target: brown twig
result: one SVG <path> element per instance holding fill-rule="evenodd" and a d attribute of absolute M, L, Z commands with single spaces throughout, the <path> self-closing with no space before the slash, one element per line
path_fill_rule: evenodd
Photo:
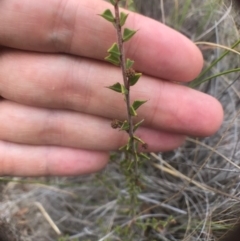
<path fill-rule="evenodd" d="M 123 45 L 122 32 L 122 28 L 120 22 L 119 5 L 118 7 L 119 1 L 120 0 L 117 0 L 114 6 L 115 12 L 116 25 L 117 35 L 118 44 L 120 55 L 120 64 L 122 71 L 123 80 L 125 88 L 127 89 L 127 93 L 125 95 L 125 100 L 127 108 L 127 115 L 129 126 L 129 131 L 128 131 L 130 139 L 130 145 L 132 149 L 133 153 L 133 160 L 137 166 L 137 158 L 136 154 L 137 150 L 136 149 L 136 145 L 134 137 L 134 130 L 133 119 L 130 112 L 130 105 L 131 107 L 130 100 L 130 87 L 126 73 L 127 68 L 126 67 L 126 59 Z"/>

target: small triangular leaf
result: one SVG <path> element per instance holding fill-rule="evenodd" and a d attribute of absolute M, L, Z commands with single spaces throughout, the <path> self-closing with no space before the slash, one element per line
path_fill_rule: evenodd
<path fill-rule="evenodd" d="M 120 17 L 120 24 L 122 27 L 125 23 L 128 16 L 128 14 L 126 14 L 123 12 L 121 12 Z"/>
<path fill-rule="evenodd" d="M 144 144 L 146 143 L 140 138 L 136 136 L 133 136 L 133 138 L 139 142 L 139 143 Z"/>
<path fill-rule="evenodd" d="M 111 86 L 107 87 L 108 88 L 115 91 L 119 93 L 126 94 L 128 93 L 128 91 L 125 87 L 125 86 L 119 83 L 117 83 Z"/>
<path fill-rule="evenodd" d="M 129 108 L 130 114 L 132 116 L 137 116 L 137 113 L 133 107 L 134 106 L 130 106 L 130 110 Z"/>
<path fill-rule="evenodd" d="M 129 84 L 130 86 L 134 86 L 138 81 L 142 75 L 141 73 L 136 73 L 134 77 L 130 77 L 129 80 Z"/>
<path fill-rule="evenodd" d="M 127 59 L 126 64 L 126 68 L 128 69 L 132 67 L 134 63 L 134 61 L 129 59 Z"/>
<path fill-rule="evenodd" d="M 108 50 L 107 52 L 113 55 L 120 56 L 120 53 L 119 48 L 117 44 L 118 43 L 114 43 Z"/>
<path fill-rule="evenodd" d="M 148 101 L 135 100 L 137 101 L 134 101 L 133 105 L 131 106 L 133 107 L 135 111 L 142 105 Z"/>
<path fill-rule="evenodd" d="M 132 0 L 128 0 L 128 5 L 134 4 L 134 1 Z"/>
<path fill-rule="evenodd" d="M 108 21 L 114 23 L 115 21 L 115 19 L 110 9 L 108 9 L 104 11 L 100 16 L 101 16 Z"/>
<path fill-rule="evenodd" d="M 133 37 L 133 36 L 137 31 L 126 28 L 125 27 L 123 34 L 123 40 L 124 42 L 127 41 Z"/>
<path fill-rule="evenodd" d="M 118 149 L 120 150 L 123 151 L 121 150 L 129 151 L 131 142 L 131 138 L 129 138 L 128 141 L 128 143 Z"/>
<path fill-rule="evenodd" d="M 122 92 L 121 84 L 119 83 L 117 83 L 111 86 L 106 87 L 117 92 L 120 93 Z"/>
<path fill-rule="evenodd" d="M 147 154 L 140 152 L 142 153 L 138 153 L 138 156 L 140 157 L 147 158 L 145 159 L 150 160 L 150 158 Z"/>
<path fill-rule="evenodd" d="M 121 65 L 120 64 L 119 56 L 111 54 L 109 56 L 105 57 L 105 60 L 117 66 Z"/>
<path fill-rule="evenodd" d="M 121 84 L 121 93 L 125 95 L 129 92 L 128 91 L 123 84 L 122 86 Z"/>
<path fill-rule="evenodd" d="M 111 5 L 114 5 L 116 4 L 115 0 L 111 0 L 109 1 L 113 4 Z"/>
<path fill-rule="evenodd" d="M 129 149 L 129 144 L 127 144 L 119 148 L 120 151 L 128 151 Z"/>
<path fill-rule="evenodd" d="M 133 131 L 135 132 L 141 125 L 144 121 L 144 119 L 140 121 L 134 125 Z"/>
<path fill-rule="evenodd" d="M 127 131 L 129 130 L 129 123 L 126 121 L 124 121 L 122 126 L 121 126 L 120 130 Z"/>
<path fill-rule="evenodd" d="M 136 8 L 133 0 L 128 0 L 128 10 L 132 11 L 136 11 Z"/>

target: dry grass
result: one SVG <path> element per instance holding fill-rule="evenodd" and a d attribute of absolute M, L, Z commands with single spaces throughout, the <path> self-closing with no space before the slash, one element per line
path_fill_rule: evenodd
<path fill-rule="evenodd" d="M 237 72 L 211 80 L 199 88 L 204 91 L 216 97 L 223 105 L 225 112 L 224 122 L 218 133 L 211 137 L 198 140 L 189 138 L 184 146 L 168 153 L 151 154 L 151 161 L 142 168 L 143 178 L 143 192 L 138 196 L 141 203 L 139 207 L 140 215 L 132 221 L 126 213 L 129 207 L 120 201 L 128 196 L 123 177 L 118 167 L 121 154 L 114 154 L 108 167 L 100 174 L 74 178 L 42 178 L 33 183 L 34 179 L 2 179 L 0 205 L 0 213 L 2 218 L 11 223 L 15 222 L 22 235 L 22 241 L 74 240 L 89 241 L 117 240 L 130 241 L 168 240 L 173 241 L 216 241 L 231 227 L 238 221 L 240 213 L 239 175 L 240 171 L 240 155 L 239 146 L 240 116 L 239 103 L 240 99 L 239 86 Z M 138 7 L 143 13 L 174 27 L 195 41 L 208 41 L 230 47 L 239 38 L 238 25 L 239 20 L 230 8 L 220 1 L 200 0 L 185 1 L 137 0 Z M 221 72 L 239 66 L 239 58 L 237 54 L 231 52 L 211 70 L 211 74 Z M 220 56 L 223 50 L 209 45 L 200 45 L 207 65 Z M 125 229 L 127 235 L 119 234 L 116 225 Z M 145 231 L 135 224 L 144 225 Z M 1 237 L 2 228 L 0 231 L 0 240 L 9 241 Z M 157 224 L 151 226 L 148 222 Z"/>

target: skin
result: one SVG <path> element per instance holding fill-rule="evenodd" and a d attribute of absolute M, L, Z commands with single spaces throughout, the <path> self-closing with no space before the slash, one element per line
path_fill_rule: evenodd
<path fill-rule="evenodd" d="M 104 87 L 122 81 L 120 69 L 103 61 L 107 50 L 116 40 L 116 34 L 112 25 L 98 15 L 111 5 L 101 0 L 49 0 L 46 5 L 45 1 L 13 0 L 1 0 L 0 5 L 0 67 L 0 94 L 3 98 L 0 103 L 0 175 L 29 176 L 58 175 L 77 175 L 99 171 L 107 164 L 108 152 L 116 149 L 127 142 L 127 134 L 111 129 L 110 124 L 112 118 L 123 119 L 127 116 L 122 96 Z M 197 47 L 188 39 L 174 30 L 155 21 L 131 12 L 127 21 L 126 27 L 139 30 L 132 40 L 125 45 L 126 55 L 135 61 L 134 69 L 144 74 L 136 86 L 132 88 L 132 99 L 145 99 L 149 101 L 137 111 L 141 119 L 145 119 L 144 126 L 139 129 L 137 134 L 149 144 L 149 151 L 167 151 L 178 147 L 184 142 L 185 136 L 209 136 L 216 132 L 222 123 L 223 113 L 220 103 L 212 97 L 179 84 L 189 82 L 200 73 L 203 63 L 202 55 Z"/>

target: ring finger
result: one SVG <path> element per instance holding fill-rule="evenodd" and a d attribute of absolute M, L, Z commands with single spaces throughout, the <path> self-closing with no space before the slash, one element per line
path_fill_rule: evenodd
<path fill-rule="evenodd" d="M 126 143 L 128 139 L 128 136 L 126 132 L 121 132 L 117 133 L 116 130 L 111 128 L 110 124 L 110 120 L 104 118 L 76 112 L 72 111 L 40 108 L 26 106 L 5 100 L 5 101 L 0 102 L 0 127 L 0 140 L 22 144 L 45 146 L 59 146 L 89 150 L 104 151 L 108 151 L 115 150 Z M 166 132 L 153 130 L 146 128 L 139 128 L 137 135 L 147 142 L 149 147 L 148 151 L 164 151 L 173 149 L 181 145 L 184 140 L 184 137 L 180 135 L 167 133 Z"/>

